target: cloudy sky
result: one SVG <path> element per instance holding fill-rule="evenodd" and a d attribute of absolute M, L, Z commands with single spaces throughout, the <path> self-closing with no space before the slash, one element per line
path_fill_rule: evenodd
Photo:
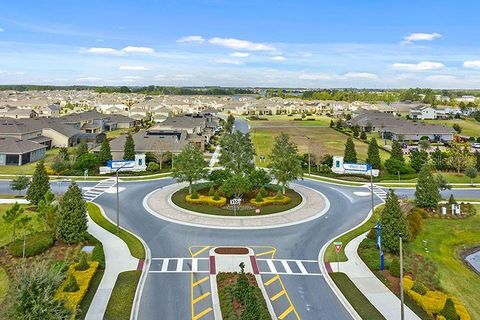
<path fill-rule="evenodd" d="M 478 19 L 479 1 L 418 0 L 388 1 L 371 0 L 317 1 L 251 0 L 233 1 L 221 0 L 103 1 L 21 0 L 0 2 L 0 84 L 113 85 L 167 85 L 190 86 L 219 85 L 223 86 L 404 88 L 409 87 L 459 88 L 480 88 L 480 26 Z"/>

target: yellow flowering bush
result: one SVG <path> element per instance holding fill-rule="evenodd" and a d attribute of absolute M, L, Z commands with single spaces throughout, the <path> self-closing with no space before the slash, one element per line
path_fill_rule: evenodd
<path fill-rule="evenodd" d="M 444 306 L 446 301 L 449 296 L 441 291 L 428 290 L 424 296 L 412 290 L 412 288 L 415 282 L 410 276 L 405 276 L 403 282 L 405 291 L 407 295 L 429 315 L 432 316 L 441 312 Z M 470 320 L 471 318 L 468 312 L 463 304 L 457 299 L 453 297 L 449 297 L 454 301 L 456 311 L 460 318 L 460 320 Z M 444 319 L 443 317 L 439 317 L 436 319 Z"/>
<path fill-rule="evenodd" d="M 191 195 L 186 195 L 186 201 L 190 204 L 205 204 L 211 206 L 222 207 L 226 205 L 227 198 L 223 197 L 219 197 L 219 200 L 213 200 L 214 196 L 210 196 L 198 195 L 198 199 L 193 199 L 192 200 Z"/>
<path fill-rule="evenodd" d="M 275 204 L 287 204 L 291 202 L 291 198 L 290 198 L 287 196 L 282 196 L 281 200 L 276 197 L 278 196 L 270 196 L 272 197 L 267 197 L 263 198 L 263 200 L 259 202 L 257 202 L 255 198 L 250 199 L 250 203 L 256 206 L 263 206 Z"/>
<path fill-rule="evenodd" d="M 57 291 L 55 295 L 55 299 L 61 300 L 65 300 L 67 307 L 74 311 L 75 311 L 78 306 L 81 302 L 85 295 L 87 291 L 91 281 L 98 267 L 99 263 L 96 261 L 89 261 L 88 263 L 90 267 L 86 270 L 82 271 L 76 271 L 75 268 L 79 263 L 74 263 L 70 265 L 67 274 L 66 279 L 62 283 Z M 64 290 L 68 282 L 69 275 L 73 275 L 77 281 L 80 290 L 73 292 L 65 292 Z"/>

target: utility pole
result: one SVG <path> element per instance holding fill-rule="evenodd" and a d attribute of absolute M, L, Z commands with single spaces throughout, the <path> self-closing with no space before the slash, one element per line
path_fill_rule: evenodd
<path fill-rule="evenodd" d="M 373 187 L 374 189 L 373 180 L 373 169 L 371 165 L 367 165 L 370 167 L 370 179 L 371 197 L 371 206 L 372 216 L 374 213 L 374 196 Z"/>
<path fill-rule="evenodd" d="M 404 298 L 403 279 L 403 238 L 402 240 L 403 235 L 401 234 L 399 234 L 399 239 L 400 259 L 400 290 L 401 310 L 401 320 L 404 320 Z"/>

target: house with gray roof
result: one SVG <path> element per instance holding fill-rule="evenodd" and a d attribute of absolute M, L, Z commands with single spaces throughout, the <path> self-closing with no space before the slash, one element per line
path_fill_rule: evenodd
<path fill-rule="evenodd" d="M 10 137 L 4 137 L 0 139 L 0 165 L 21 165 L 36 161 L 44 158 L 46 151 L 47 147 L 43 144 L 28 140 L 22 140 Z"/>

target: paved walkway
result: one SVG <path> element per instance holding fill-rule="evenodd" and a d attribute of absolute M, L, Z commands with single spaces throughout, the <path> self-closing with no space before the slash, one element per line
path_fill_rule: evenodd
<path fill-rule="evenodd" d="M 212 168 L 217 164 L 219 156 L 220 156 L 220 152 L 221 148 L 220 145 L 217 145 L 213 154 L 211 158 L 209 163 L 209 167 Z"/>
<path fill-rule="evenodd" d="M 298 185 L 292 185 L 293 189 L 302 195 L 303 199 L 302 203 L 292 209 L 279 213 L 265 215 L 244 217 L 226 216 L 217 216 L 199 213 L 187 210 L 176 206 L 171 200 L 171 195 L 181 188 L 185 187 L 185 184 L 176 184 L 156 190 L 144 199 L 144 207 L 152 214 L 168 221 L 189 225 L 204 227 L 212 227 L 229 229 L 266 228 L 285 226 L 301 223 L 315 219 L 324 214 L 329 209 L 329 201 L 320 193 L 312 189 Z"/>
<path fill-rule="evenodd" d="M 361 259 L 357 252 L 358 247 L 367 234 L 367 232 L 349 242 L 345 248 L 345 253 L 349 261 L 339 263 L 339 271 L 345 273 L 357 287 L 387 320 L 393 320 L 400 319 L 400 299 L 390 291 L 370 270 Z M 405 306 L 405 319 L 410 320 L 415 320 L 420 319 L 412 310 Z M 335 273 L 337 270 L 337 263 L 331 263 L 331 267 Z"/>
<path fill-rule="evenodd" d="M 86 315 L 86 320 L 94 320 L 103 319 L 104 314 L 110 297 L 119 273 L 131 270 L 136 270 L 138 265 L 139 260 L 131 256 L 130 252 L 125 242 L 113 234 L 104 229 L 95 223 L 89 217 L 88 226 L 88 232 L 102 242 L 104 250 L 106 266 L 105 272 L 92 302 Z"/>
<path fill-rule="evenodd" d="M 24 198 L 12 199 L 8 198 L 10 199 L 0 199 L 0 204 L 13 204 L 17 202 L 19 204 L 29 204 L 30 202 Z"/>

